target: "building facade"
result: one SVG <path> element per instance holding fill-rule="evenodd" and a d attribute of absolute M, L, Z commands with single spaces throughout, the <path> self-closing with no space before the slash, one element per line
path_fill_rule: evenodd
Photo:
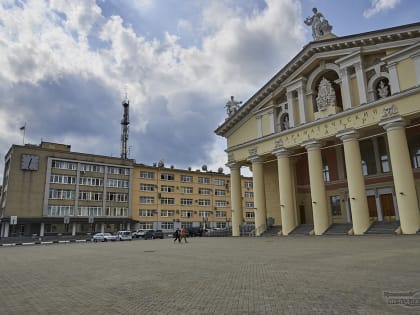
<path fill-rule="evenodd" d="M 0 194 L 0 237 L 19 236 L 33 236 L 72 235 L 135 229 L 160 229 L 168 232 L 182 226 L 222 229 L 231 228 L 230 176 L 222 173 L 222 169 L 217 172 L 202 170 L 191 171 L 165 167 L 162 162 L 155 166 L 137 164 L 134 160 L 72 152 L 69 145 L 43 142 L 39 145 L 13 145 L 5 156 L 5 164 L 3 184 Z M 244 211 L 241 224 L 253 228 L 254 224 L 252 178 L 240 177 L 244 190 L 242 200 Z"/>
<path fill-rule="evenodd" d="M 420 226 L 419 202 L 420 190 L 420 22 L 377 31 L 341 37 L 315 30 L 314 40 L 305 46 L 292 60 L 240 107 L 229 114 L 228 118 L 214 131 L 227 139 L 228 164 L 231 169 L 232 231 L 234 237 L 238 235 L 242 214 L 240 174 L 241 167 L 251 167 L 253 174 L 256 231 L 258 236 L 266 230 L 268 217 L 274 219 L 274 225 L 281 226 L 282 235 L 287 235 L 304 223 L 313 225 L 313 234 L 322 236 L 333 224 L 351 223 L 348 234 L 363 235 L 374 222 L 394 221 L 399 225 L 398 231 L 404 234 L 415 234 Z"/>
<path fill-rule="evenodd" d="M 43 142 L 39 145 L 13 145 L 5 156 L 5 164 L 2 194 L 0 206 L 1 230 L 0 237 L 37 235 L 42 236 L 62 234 L 74 235 L 104 231 L 111 232 L 130 228 L 131 220 L 131 212 L 130 208 L 133 165 L 133 160 L 125 160 L 118 158 L 71 152 L 69 145 Z"/>
<path fill-rule="evenodd" d="M 230 176 L 223 173 L 222 168 L 217 172 L 207 171 L 206 166 L 199 170 L 188 170 L 176 169 L 172 166 L 166 168 L 162 161 L 153 166 L 149 166 L 142 164 L 135 164 L 134 169 L 133 183 L 132 218 L 136 222 L 136 229 L 157 229 L 167 231 L 171 231 L 182 226 L 187 228 L 194 227 L 200 227 L 206 229 L 225 229 L 231 227 L 231 205 Z M 240 177 L 241 184 L 248 187 L 248 191 L 244 193 L 242 203 L 244 208 L 250 207 L 252 215 L 245 211 L 241 220 L 241 224 L 254 225 L 253 210 L 252 178 Z"/>

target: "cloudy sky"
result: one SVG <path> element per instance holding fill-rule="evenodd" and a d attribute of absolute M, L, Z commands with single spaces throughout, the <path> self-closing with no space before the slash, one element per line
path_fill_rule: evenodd
<path fill-rule="evenodd" d="M 0 0 L 0 154 L 4 156 L 12 144 L 23 144 L 23 133 L 18 129 L 26 123 L 25 143 L 38 144 L 43 141 L 71 144 L 72 151 L 114 156 L 120 156 L 121 119 L 123 112 L 121 102 L 127 92 L 130 103 L 129 157 L 148 165 L 163 159 L 166 165 L 173 165 L 178 168 L 200 168 L 204 163 L 213 171 L 226 163 L 225 140 L 215 135 L 214 131 L 226 116 L 225 105 L 232 94 L 238 100 L 246 101 L 311 40 L 311 29 L 303 23 L 304 18 L 310 15 L 312 7 L 317 7 L 329 21 L 336 36 L 342 36 L 410 23 L 419 22 L 420 1 L 408 0 L 151 0 Z M 2 176 L 4 164 L 1 158 L 0 171 Z"/>

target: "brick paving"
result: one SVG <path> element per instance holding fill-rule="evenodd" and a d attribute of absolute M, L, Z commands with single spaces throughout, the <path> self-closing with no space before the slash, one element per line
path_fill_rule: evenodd
<path fill-rule="evenodd" d="M 96 243 L 91 242 L 25 246 L 0 247 L 0 314 L 239 314 L 420 314 L 420 306 L 390 305 L 383 292 L 405 292 L 419 290 L 414 296 L 420 302 L 420 236 L 315 237 L 228 238 L 191 238 L 188 244 L 174 244 L 171 239 L 124 242 Z"/>

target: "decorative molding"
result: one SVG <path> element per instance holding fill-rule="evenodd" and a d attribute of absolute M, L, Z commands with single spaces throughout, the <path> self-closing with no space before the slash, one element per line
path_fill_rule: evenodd
<path fill-rule="evenodd" d="M 318 95 L 316 99 L 316 104 L 319 111 L 323 111 L 327 109 L 329 107 L 335 106 L 336 104 L 336 95 L 331 83 L 324 77 L 323 77 L 319 84 L 319 89 Z"/>
<path fill-rule="evenodd" d="M 396 105 L 394 104 L 390 105 L 388 105 L 384 107 L 381 115 L 381 118 L 387 118 L 395 115 L 398 114 L 398 109 Z"/>
<path fill-rule="evenodd" d="M 278 149 L 283 148 L 283 141 L 281 139 L 277 139 L 276 141 L 275 139 L 274 145 L 274 149 Z"/>
<path fill-rule="evenodd" d="M 249 148 L 248 150 L 249 156 L 256 156 L 257 154 L 257 147 L 252 147 L 254 148 Z"/>

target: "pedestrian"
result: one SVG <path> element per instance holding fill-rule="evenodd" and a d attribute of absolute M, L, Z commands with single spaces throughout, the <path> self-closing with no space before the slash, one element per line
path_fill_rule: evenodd
<path fill-rule="evenodd" d="M 180 232 L 180 236 L 179 241 L 180 243 L 182 238 L 184 239 L 185 243 L 187 243 L 186 235 L 186 231 L 184 227 L 182 227 Z"/>
<path fill-rule="evenodd" d="M 180 242 L 181 242 L 180 235 L 180 230 L 177 228 L 173 235 L 174 237 L 173 243 L 174 241 L 174 243 L 178 240 Z"/>

